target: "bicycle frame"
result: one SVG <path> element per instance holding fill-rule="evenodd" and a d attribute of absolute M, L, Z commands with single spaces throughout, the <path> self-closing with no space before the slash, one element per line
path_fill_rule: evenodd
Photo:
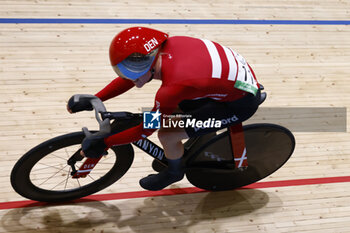
<path fill-rule="evenodd" d="M 154 143 L 150 140 L 146 138 L 145 139 L 141 139 L 137 141 L 132 143 L 134 145 L 149 155 L 156 159 L 160 162 L 165 165 L 167 165 L 167 161 L 166 159 L 164 150 L 160 147 Z"/>
<path fill-rule="evenodd" d="M 230 135 L 230 139 L 233 158 L 236 168 L 245 168 L 248 166 L 245 143 L 244 139 L 244 135 L 242 123 L 235 125 L 228 128 Z M 145 138 L 131 143 L 167 167 L 167 161 L 164 150 L 159 146 L 150 140 Z M 88 158 L 78 170 L 72 172 L 72 178 L 82 178 L 87 176 L 97 164 L 100 158 L 96 159 Z M 192 156 L 186 156 L 188 151 L 189 150 L 185 149 L 184 157 L 185 161 L 196 158 L 196 153 Z M 197 138 L 191 138 L 186 142 L 189 149 L 194 142 L 195 142 Z"/>

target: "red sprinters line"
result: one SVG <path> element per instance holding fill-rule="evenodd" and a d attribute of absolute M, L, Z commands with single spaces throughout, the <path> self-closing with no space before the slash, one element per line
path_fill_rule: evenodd
<path fill-rule="evenodd" d="M 167 189 L 159 191 L 142 191 L 119 193 L 90 195 L 90 196 L 66 203 L 60 203 L 63 204 L 68 204 L 85 202 L 114 200 L 138 198 L 149 197 L 164 196 L 196 193 L 209 192 L 195 187 L 188 187 L 190 188 Z M 350 176 L 345 176 L 341 177 L 334 177 L 320 178 L 306 179 L 290 180 L 276 181 L 260 182 L 256 183 L 240 188 L 241 189 L 257 189 L 279 187 L 322 184 L 348 182 L 350 182 Z M 0 209 L 10 209 L 41 206 L 58 205 L 49 203 L 26 200 L 24 201 L 20 201 L 6 202 L 0 203 Z"/>

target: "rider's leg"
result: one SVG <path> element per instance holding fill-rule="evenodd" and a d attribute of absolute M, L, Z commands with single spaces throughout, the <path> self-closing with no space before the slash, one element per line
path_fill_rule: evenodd
<path fill-rule="evenodd" d="M 164 149 L 166 157 L 168 161 L 168 168 L 155 175 L 151 175 L 140 180 L 140 185 L 144 188 L 150 190 L 158 190 L 162 189 L 171 184 L 180 180 L 184 178 L 184 170 L 181 163 L 181 159 L 184 152 L 184 148 L 183 144 L 181 140 L 188 138 L 187 134 L 184 129 L 177 129 L 161 128 L 158 132 L 158 137 Z"/>
<path fill-rule="evenodd" d="M 167 168 L 162 170 L 159 174 L 154 175 L 150 175 L 140 180 L 140 185 L 144 188 L 150 190 L 159 190 L 173 183 L 183 179 L 184 175 L 184 170 L 181 163 L 181 159 L 183 155 L 184 151 L 184 146 L 181 139 L 189 138 L 184 129 L 176 128 L 162 128 L 158 130 L 158 137 L 163 147 L 168 164 Z M 178 107 L 178 108 L 173 111 L 177 113 L 182 113 L 182 109 Z M 170 118 L 174 122 L 179 120 L 182 118 Z M 166 125 L 168 125 L 169 119 L 166 119 Z"/>
<path fill-rule="evenodd" d="M 158 132 L 158 137 L 164 149 L 165 154 L 166 158 L 172 160 L 181 158 L 184 152 L 184 147 L 182 141 L 184 139 L 188 138 L 188 136 L 185 130 L 183 129 L 175 129 L 161 128 Z"/>

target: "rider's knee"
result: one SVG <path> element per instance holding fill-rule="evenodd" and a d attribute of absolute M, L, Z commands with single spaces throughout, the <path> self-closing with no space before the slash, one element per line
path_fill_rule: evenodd
<path fill-rule="evenodd" d="M 185 137 L 183 137 L 181 132 L 173 129 L 166 129 L 160 128 L 158 132 L 158 138 L 163 145 L 166 144 L 176 143 L 182 140 Z"/>
<path fill-rule="evenodd" d="M 162 144 L 164 142 L 168 142 L 172 141 L 173 138 L 170 132 L 169 131 L 162 128 L 158 130 L 158 138 Z"/>

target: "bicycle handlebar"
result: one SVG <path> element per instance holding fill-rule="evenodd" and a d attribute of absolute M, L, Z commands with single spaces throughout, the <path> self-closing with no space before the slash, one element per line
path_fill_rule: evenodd
<path fill-rule="evenodd" d="M 95 133 L 90 133 L 88 129 L 84 126 L 82 129 L 87 138 L 102 136 L 104 136 L 110 133 L 111 132 L 111 128 L 110 119 L 108 118 L 102 119 L 100 115 L 101 114 L 105 112 L 106 112 L 106 108 L 102 101 L 97 97 L 93 95 L 87 94 L 78 94 L 74 95 L 74 101 L 78 102 L 80 98 L 83 98 L 88 99 L 95 111 L 95 117 L 99 124 L 99 131 Z"/>

